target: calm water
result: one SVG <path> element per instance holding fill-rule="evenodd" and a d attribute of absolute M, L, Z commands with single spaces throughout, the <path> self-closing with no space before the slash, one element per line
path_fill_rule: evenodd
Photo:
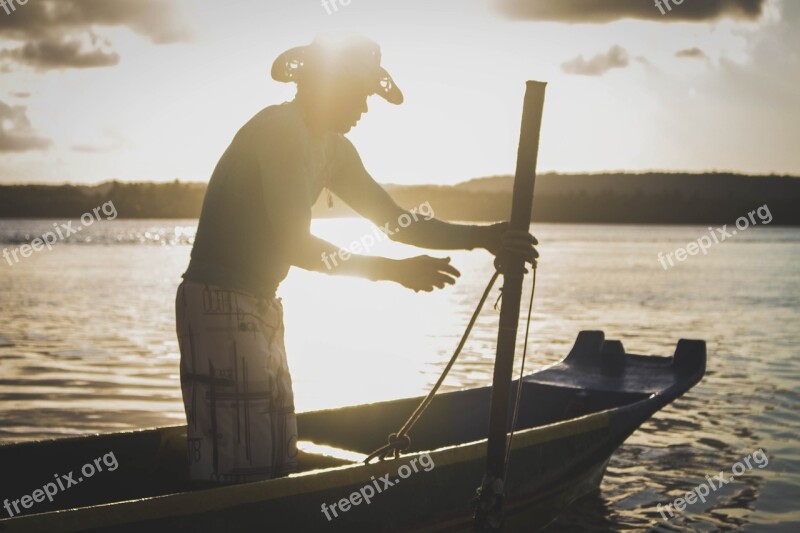
<path fill-rule="evenodd" d="M 600 494 L 573 505 L 550 531 L 800 531 L 800 275 L 800 229 L 755 227 L 665 272 L 656 259 L 658 252 L 668 253 L 706 233 L 705 227 L 671 227 L 540 225 L 533 230 L 540 240 L 540 264 L 528 371 L 563 358 L 580 329 L 605 329 L 607 337 L 621 339 L 630 352 L 666 355 L 680 337 L 706 339 L 709 350 L 708 376 L 695 389 L 647 422 L 613 457 Z M 187 261 L 195 226 L 193 221 L 114 221 L 102 221 L 48 250 L 39 252 L 12 266 L 0 258 L 0 347 L 0 379 L 0 440 L 9 441 L 174 424 L 183 422 L 173 311 L 174 292 Z M 287 342 L 299 411 L 425 393 L 454 347 L 491 272 L 490 256 L 483 252 L 449 254 L 463 275 L 456 286 L 434 294 L 415 294 L 392 284 L 293 271 L 280 290 L 286 311 Z M 489 305 L 446 385 L 450 389 L 483 385 L 490 381 L 498 315 Z M 656 509 L 705 481 L 761 447 L 769 453 L 769 465 L 748 472 L 665 523 Z M 54 221 L 0 221 L 0 244 L 11 249 L 50 229 Z M 315 233 L 344 246 L 369 231 L 369 225 L 357 220 L 315 221 Z M 398 257 L 415 253 L 410 247 L 382 242 L 370 252 Z"/>

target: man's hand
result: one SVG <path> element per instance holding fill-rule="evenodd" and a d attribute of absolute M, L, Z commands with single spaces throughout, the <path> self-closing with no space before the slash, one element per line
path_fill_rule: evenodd
<path fill-rule="evenodd" d="M 527 263 L 531 263 L 534 268 L 538 265 L 536 259 L 540 256 L 534 246 L 538 244 L 538 240 L 528 232 L 524 231 L 510 231 L 508 221 L 487 226 L 478 227 L 480 246 L 486 249 L 491 253 L 496 256 L 496 264 L 502 265 L 504 260 L 504 255 L 509 252 L 515 252 L 521 254 Z"/>
<path fill-rule="evenodd" d="M 430 292 L 435 288 L 442 288 L 446 285 L 452 285 L 460 275 L 459 271 L 450 265 L 450 258 L 439 258 L 423 255 L 411 258 L 395 261 L 390 270 L 388 278 L 412 290 Z"/>

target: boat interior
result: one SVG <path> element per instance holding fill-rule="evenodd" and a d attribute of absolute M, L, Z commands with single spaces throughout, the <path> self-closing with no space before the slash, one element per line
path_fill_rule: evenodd
<path fill-rule="evenodd" d="M 0 460 L 4 471 L 0 481 L 0 498 L 16 498 L 28 494 L 72 469 L 77 479 L 81 466 L 112 451 L 119 466 L 119 472 L 101 472 L 58 495 L 52 503 L 46 500 L 33 506 L 32 513 L 194 490 L 204 488 L 188 482 L 185 425 L 130 432 L 22 443 L 0 446 Z M 705 357 L 698 357 L 696 341 L 681 341 L 674 357 L 657 357 L 626 354 L 620 342 L 605 340 L 601 332 L 581 332 L 571 352 L 563 361 L 524 378 L 516 430 L 530 429 L 638 402 L 674 387 L 689 388 L 699 365 L 704 367 Z M 422 398 L 410 398 L 377 403 L 303 413 L 298 414 L 298 431 L 303 439 L 298 447 L 301 472 L 359 463 L 365 456 L 386 443 L 387 435 L 397 431 L 420 402 Z M 410 432 L 411 442 L 409 453 L 431 450 L 485 439 L 487 433 L 491 387 L 439 393 Z M 512 403 L 516 396 L 518 380 L 512 386 Z"/>

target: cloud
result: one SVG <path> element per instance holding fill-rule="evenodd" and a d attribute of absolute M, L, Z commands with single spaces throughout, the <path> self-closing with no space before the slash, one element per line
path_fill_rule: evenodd
<path fill-rule="evenodd" d="M 40 41 L 30 42 L 18 48 L 0 51 L 0 58 L 9 59 L 17 63 L 31 66 L 41 70 L 64 68 L 81 68 L 104 67 L 116 65 L 119 61 L 119 55 L 112 51 L 105 51 L 95 44 L 93 48 L 88 49 L 82 41 L 68 38 L 60 39 L 44 39 Z"/>
<path fill-rule="evenodd" d="M 650 0 L 494 0 L 495 8 L 509 18 L 516 19 L 572 23 L 606 23 L 629 18 L 663 22 L 710 21 L 726 17 L 745 19 L 757 19 L 761 14 L 768 0 L 684 0 L 680 5 L 674 0 L 669 0 L 670 10 L 664 7 L 664 13 Z M 668 0 L 661 0 L 665 5 Z"/>
<path fill-rule="evenodd" d="M 70 150 L 81 153 L 106 153 L 111 151 L 115 148 L 111 147 L 99 146 L 89 145 L 78 144 L 70 146 Z"/>
<path fill-rule="evenodd" d="M 85 143 L 75 144 L 70 147 L 71 150 L 75 152 L 91 154 L 112 152 L 121 148 L 129 144 L 128 140 L 119 132 L 111 128 L 106 128 L 103 133 L 103 134 L 106 139 L 104 143 L 100 144 Z"/>
<path fill-rule="evenodd" d="M 118 54 L 99 44 L 94 29 L 104 27 L 126 27 L 158 44 L 164 44 L 187 40 L 190 36 L 189 30 L 182 23 L 175 3 L 168 0 L 39 0 L 19 7 L 12 16 L 0 16 L 0 39 L 26 42 L 23 46 L 3 50 L 2 55 L 13 63 L 33 66 L 39 69 L 100 67 L 116 65 L 119 61 Z"/>
<path fill-rule="evenodd" d="M 0 101 L 0 152 L 20 152 L 34 150 L 43 150 L 49 148 L 52 144 L 52 140 L 37 136 L 34 131 L 27 116 L 27 108 L 21 105 L 11 106 Z"/>
<path fill-rule="evenodd" d="M 612 69 L 617 68 L 624 68 L 628 66 L 630 62 L 629 56 L 626 50 L 618 45 L 614 45 L 605 53 L 598 54 L 587 61 L 582 55 L 580 55 L 562 64 L 561 67 L 564 72 L 571 74 L 593 76 L 600 76 Z"/>
<path fill-rule="evenodd" d="M 708 56 L 700 48 L 696 47 L 686 49 L 678 50 L 675 54 L 676 57 L 681 58 L 704 59 Z"/>
<path fill-rule="evenodd" d="M 0 17 L 0 37 L 19 40 L 48 37 L 87 30 L 94 26 L 125 26 L 138 33 L 150 38 L 154 43 L 170 43 L 185 40 L 190 36 L 188 29 L 181 24 L 175 4 L 167 0 L 41 0 L 23 5 L 15 11 L 14 16 Z"/>

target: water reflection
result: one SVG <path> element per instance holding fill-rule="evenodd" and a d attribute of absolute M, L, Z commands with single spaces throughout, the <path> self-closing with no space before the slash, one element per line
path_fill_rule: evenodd
<path fill-rule="evenodd" d="M 647 422 L 613 457 L 600 492 L 573 505 L 548 531 L 792 531 L 799 530 L 800 462 L 797 443 L 800 367 L 800 280 L 796 270 L 800 260 L 800 231 L 777 228 L 758 229 L 664 273 L 656 256 L 694 239 L 704 228 L 543 225 L 533 230 L 542 244 L 528 371 L 563 358 L 580 329 L 604 329 L 608 337 L 621 339 L 631 352 L 670 355 L 678 338 L 705 338 L 709 347 L 709 374 L 695 389 Z M 92 225 L 92 244 L 61 243 L 14 266 L 0 265 L 0 402 L 0 440 L 16 440 L 183 423 L 173 311 L 174 292 L 187 260 L 194 229 L 192 222 L 116 221 Z M 394 285 L 294 271 L 281 289 L 286 313 L 287 341 L 298 409 L 305 410 L 423 394 L 435 380 L 458 340 L 489 275 L 492 261 L 487 253 L 448 253 L 463 275 L 456 286 L 434 294 L 414 294 Z M 482 386 L 490 381 L 499 312 L 487 307 L 444 389 Z M 657 510 L 703 481 L 761 447 L 770 453 L 770 464 L 763 470 L 753 470 L 665 523 Z M 315 221 L 316 233 L 344 246 L 371 229 L 358 220 Z M 0 239 L 4 244 L 24 242 L 52 225 L 49 221 L 2 221 Z M 381 242 L 371 252 L 398 257 L 418 253 L 405 246 Z"/>

